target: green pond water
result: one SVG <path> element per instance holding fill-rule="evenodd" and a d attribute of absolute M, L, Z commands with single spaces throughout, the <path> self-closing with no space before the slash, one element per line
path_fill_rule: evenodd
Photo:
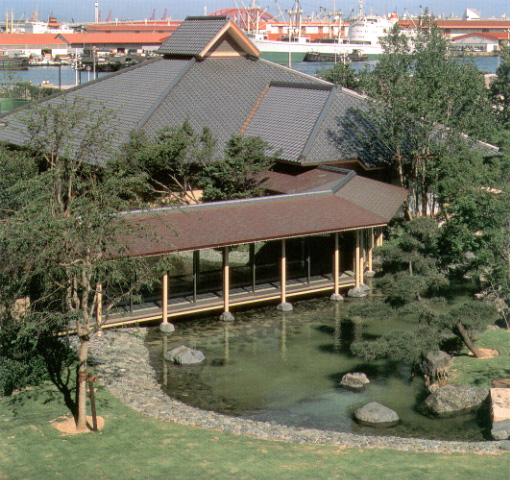
<path fill-rule="evenodd" d="M 404 319 L 389 322 L 380 320 L 360 321 L 342 320 L 342 311 L 348 302 L 335 304 L 325 298 L 294 303 L 294 312 L 285 314 L 275 310 L 275 306 L 236 313 L 236 321 L 230 324 L 221 323 L 214 317 L 178 323 L 176 332 L 164 340 L 157 328 L 151 329 L 147 340 L 152 363 L 156 370 L 159 381 L 169 395 L 196 407 L 251 419 L 293 426 L 375 435 L 389 435 L 438 439 L 457 439 L 478 441 L 487 439 L 488 411 L 481 411 L 477 414 L 447 419 L 430 418 L 421 411 L 421 406 L 427 394 L 421 377 L 411 378 L 411 370 L 409 365 L 380 361 L 365 363 L 350 353 L 350 345 L 353 340 L 375 338 L 388 331 L 416 328 L 416 324 Z M 362 426 L 355 422 L 352 417 L 354 410 L 372 401 L 377 401 L 396 411 L 402 420 L 396 427 L 382 429 Z M 183 344 L 201 350 L 206 356 L 206 363 L 197 367 L 184 367 L 174 366 L 163 360 L 164 351 Z M 363 392 L 355 393 L 337 386 L 343 374 L 355 371 L 365 372 L 372 382 Z"/>

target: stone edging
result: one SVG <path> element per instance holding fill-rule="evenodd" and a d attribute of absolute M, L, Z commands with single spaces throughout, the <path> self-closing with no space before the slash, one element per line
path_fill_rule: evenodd
<path fill-rule="evenodd" d="M 100 338 L 95 336 L 91 341 L 90 354 L 100 381 L 111 393 L 126 405 L 147 416 L 181 424 L 188 425 L 266 440 L 366 448 L 387 448 L 405 451 L 440 452 L 446 453 L 461 452 L 496 453 L 509 449 L 509 442 L 498 442 L 494 441 L 478 442 L 447 441 L 359 435 L 349 433 L 290 427 L 234 417 L 198 409 L 168 397 L 162 390 L 156 380 L 155 375 L 149 361 L 149 352 L 143 343 L 148 329 L 106 330 Z"/>

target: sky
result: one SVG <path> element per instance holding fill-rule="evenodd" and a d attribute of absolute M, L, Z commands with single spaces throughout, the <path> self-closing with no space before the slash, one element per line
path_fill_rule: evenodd
<path fill-rule="evenodd" d="M 113 19 L 118 18 L 119 20 L 132 19 L 142 20 L 151 17 L 154 9 L 158 19 L 163 17 L 165 7 L 169 18 L 179 20 L 188 15 L 202 15 L 226 8 L 242 8 L 251 4 L 251 0 L 106 0 L 98 0 L 102 20 L 106 20 L 111 10 Z M 412 15 L 420 13 L 420 9 L 427 8 L 437 16 L 443 14 L 448 17 L 452 14 L 461 17 L 467 7 L 479 10 L 483 18 L 505 16 L 510 19 L 510 0 L 466 0 L 470 3 L 464 3 L 457 0 L 364 0 L 364 12 L 378 14 L 395 11 L 401 16 L 406 10 Z M 13 11 L 15 20 L 30 18 L 33 12 L 38 8 L 40 20 L 45 20 L 51 13 L 60 21 L 90 22 L 94 20 L 94 8 L 95 0 L 82 0 L 75 3 L 69 0 L 7 0 L 0 3 L 0 18 L 5 18 L 5 11 Z M 301 6 L 305 14 L 320 11 L 320 7 L 332 11 L 334 6 L 346 15 L 353 11 L 358 12 L 358 0 L 301 0 Z M 292 9 L 295 0 L 259 0 L 259 5 L 276 16 L 279 12 L 278 5 L 283 12 Z"/>

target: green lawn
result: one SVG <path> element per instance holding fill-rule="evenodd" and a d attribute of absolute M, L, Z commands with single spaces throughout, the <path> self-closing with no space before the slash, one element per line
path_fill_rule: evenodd
<path fill-rule="evenodd" d="M 461 351 L 461 355 L 454 358 L 453 364 L 449 369 L 450 374 L 449 383 L 455 383 L 469 386 L 492 387 L 492 379 L 496 379 L 508 377 L 510 373 L 510 332 L 505 330 L 489 330 L 480 335 L 475 342 L 478 347 L 493 349 L 499 351 L 499 356 L 492 358 L 478 359 L 467 355 L 467 350 Z"/>
<path fill-rule="evenodd" d="M 343 449 L 336 446 L 299 445 L 258 440 L 164 422 L 144 417 L 123 405 L 104 391 L 98 391 L 98 412 L 107 420 L 103 432 L 69 436 L 63 435 L 49 425 L 51 420 L 67 412 L 52 386 L 27 391 L 9 398 L 0 398 L 0 479 L 113 479 L 274 479 L 416 479 L 486 479 L 497 480 L 510 478 L 510 453 L 495 455 L 414 453 L 372 449 Z"/>

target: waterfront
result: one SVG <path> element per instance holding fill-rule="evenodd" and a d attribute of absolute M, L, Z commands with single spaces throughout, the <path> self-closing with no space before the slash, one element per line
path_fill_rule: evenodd
<path fill-rule="evenodd" d="M 61 67 L 55 66 L 45 66 L 31 67 L 27 70 L 19 71 L 7 71 L 0 73 L 2 83 L 8 82 L 8 83 L 21 81 L 30 82 L 34 85 L 39 85 L 46 81 L 58 88 L 59 84 L 59 74 L 62 87 L 69 87 L 75 85 L 75 72 L 71 66 L 66 65 Z M 473 61 L 479 70 L 488 73 L 495 73 L 499 62 L 499 57 L 491 56 L 481 56 L 479 57 L 465 57 L 459 58 L 459 61 Z M 319 70 L 332 67 L 334 63 L 324 62 L 299 62 L 292 65 L 292 68 L 307 74 L 313 75 Z M 361 62 L 352 62 L 351 65 L 355 72 L 361 70 L 367 66 L 374 66 L 377 62 L 375 59 Z M 93 78 L 92 72 L 82 71 L 81 78 L 83 83 Z M 101 72 L 97 75 L 101 77 L 109 74 Z"/>

